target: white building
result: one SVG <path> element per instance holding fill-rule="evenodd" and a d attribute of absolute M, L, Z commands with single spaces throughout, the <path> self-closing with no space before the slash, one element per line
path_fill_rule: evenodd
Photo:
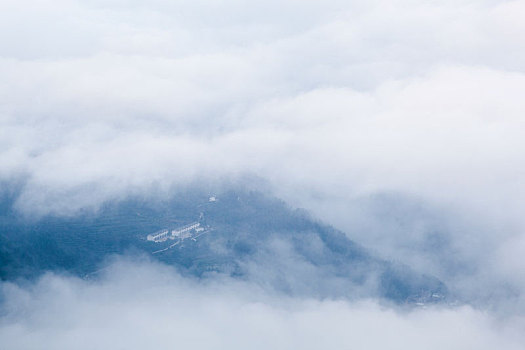
<path fill-rule="evenodd" d="M 200 223 L 196 222 L 189 224 L 171 231 L 171 235 L 173 238 L 177 238 L 184 239 L 190 237 L 191 237 L 191 231 L 194 230 L 198 229 L 200 227 Z"/>
<path fill-rule="evenodd" d="M 169 238 L 168 237 L 169 230 L 165 229 L 154 233 L 152 234 L 147 235 L 147 240 L 149 241 L 160 242 L 165 241 Z"/>

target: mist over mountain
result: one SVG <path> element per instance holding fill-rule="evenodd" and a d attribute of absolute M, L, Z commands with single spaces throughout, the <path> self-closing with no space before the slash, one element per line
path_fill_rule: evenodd
<path fill-rule="evenodd" d="M 411 0 L 220 0 L 108 0 L 4 0 L 0 2 L 0 349 L 320 349 L 523 349 L 525 329 L 525 136 L 525 3 L 520 0 L 415 1 Z"/>
<path fill-rule="evenodd" d="M 19 215 L 8 209 L 2 214 L 1 237 L 2 242 L 0 275 L 3 279 L 34 278 L 47 271 L 67 272 L 85 278 L 95 278 L 99 270 L 105 268 L 111 255 L 143 255 L 176 267 L 184 275 L 206 278 L 221 274 L 241 279 L 291 295 L 321 298 L 347 298 L 351 299 L 379 297 L 398 303 L 416 304 L 445 302 L 447 287 L 436 278 L 413 271 L 409 266 L 385 260 L 371 254 L 363 247 L 352 241 L 344 233 L 313 219 L 305 210 L 293 210 L 282 201 L 255 191 L 232 190 L 211 196 L 200 190 L 196 189 L 178 193 L 171 199 L 158 201 L 136 198 L 104 204 L 98 211 L 67 217 L 48 216 L 32 219 Z M 147 240 L 147 235 L 159 231 L 181 227 L 194 221 L 202 228 L 189 231 L 194 234 L 183 239 L 171 237 L 160 241 Z M 3 207 L 11 208 L 6 197 Z"/>

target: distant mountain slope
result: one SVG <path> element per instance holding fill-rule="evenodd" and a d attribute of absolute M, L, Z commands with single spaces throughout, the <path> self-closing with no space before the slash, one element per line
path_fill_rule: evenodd
<path fill-rule="evenodd" d="M 415 273 L 409 267 L 385 261 L 368 253 L 365 249 L 348 239 L 344 233 L 314 220 L 302 210 L 292 210 L 283 202 L 257 192 L 241 191 L 230 191 L 219 194 L 210 200 L 210 194 L 199 191 L 189 191 L 175 195 L 172 200 L 155 202 L 137 199 L 108 203 L 97 212 L 68 217 L 49 216 L 35 220 L 25 219 L 12 210 L 13 198 L 4 198 L 0 220 L 0 278 L 12 280 L 21 277 L 32 278 L 47 270 L 60 270 L 79 275 L 92 277 L 110 254 L 147 254 L 153 258 L 178 267 L 181 273 L 204 278 L 220 274 L 225 274 L 257 283 L 264 287 L 296 295 L 355 298 L 362 297 L 381 297 L 397 302 L 438 302 L 444 300 L 447 293 L 445 285 L 433 277 Z M 146 241 L 146 235 L 162 229 L 173 229 L 195 221 L 207 229 L 184 239 L 169 239 L 163 242 Z"/>

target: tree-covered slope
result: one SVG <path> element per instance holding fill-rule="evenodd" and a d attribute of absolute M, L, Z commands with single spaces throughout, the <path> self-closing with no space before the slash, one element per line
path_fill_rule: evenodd
<path fill-rule="evenodd" d="M 82 276 L 94 277 L 109 256 L 117 254 L 147 255 L 152 258 L 178 267 L 183 274 L 204 278 L 219 275 L 227 275 L 242 279 L 247 279 L 264 287 L 292 294 L 320 297 L 382 297 L 397 302 L 434 302 L 444 300 L 447 288 L 436 278 L 416 273 L 409 267 L 382 260 L 347 238 L 345 234 L 313 219 L 304 210 L 293 210 L 281 201 L 258 192 L 240 191 L 228 191 L 218 194 L 215 201 L 209 201 L 210 193 L 202 191 L 188 191 L 174 195 L 171 200 L 158 200 L 131 198 L 124 201 L 107 203 L 97 211 L 78 214 L 72 217 L 48 216 L 36 219 L 21 215 L 13 209 L 14 197 L 4 197 L 0 219 L 0 275 L 2 279 L 33 278 L 47 270 L 58 270 Z M 191 222 L 198 222 L 207 230 L 192 239 L 152 242 L 146 240 L 147 234 L 166 228 L 172 229 Z"/>

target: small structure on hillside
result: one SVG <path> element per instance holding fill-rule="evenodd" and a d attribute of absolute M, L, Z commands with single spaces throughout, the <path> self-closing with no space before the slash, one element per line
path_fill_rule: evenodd
<path fill-rule="evenodd" d="M 203 227 L 200 222 L 195 222 L 173 229 L 164 229 L 151 234 L 147 235 L 147 240 L 157 243 L 164 242 L 168 239 L 173 240 L 181 241 L 188 238 L 195 238 L 199 236 L 203 233 L 209 232 L 209 227 Z"/>
<path fill-rule="evenodd" d="M 148 241 L 161 242 L 166 241 L 168 238 L 169 230 L 165 229 L 164 229 L 148 235 L 147 234 L 147 239 Z"/>
<path fill-rule="evenodd" d="M 196 222 L 189 224 L 179 228 L 172 230 L 171 233 L 172 239 L 179 238 L 179 239 L 183 239 L 191 237 L 191 232 L 192 230 L 196 230 L 200 227 L 200 223 L 199 222 Z"/>

